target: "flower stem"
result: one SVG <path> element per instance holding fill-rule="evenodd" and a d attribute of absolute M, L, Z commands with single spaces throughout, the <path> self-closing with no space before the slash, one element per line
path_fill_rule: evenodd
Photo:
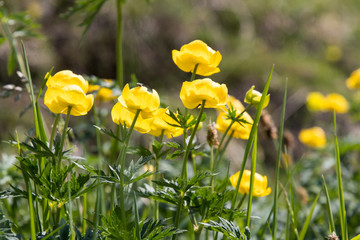
<path fill-rule="evenodd" d="M 121 215 L 122 223 L 123 221 L 125 227 L 127 227 L 127 224 L 125 212 L 124 189 L 124 176 L 125 164 L 126 154 L 130 138 L 131 135 L 137 119 L 139 115 L 141 110 L 139 108 L 135 114 L 134 118 L 126 136 L 125 137 L 124 145 L 119 155 L 120 165 L 120 191 L 119 195 L 120 201 Z"/>
<path fill-rule="evenodd" d="M 50 151 L 52 148 L 54 139 L 57 126 L 59 121 L 60 115 L 61 114 L 57 114 L 53 124 L 51 135 L 49 145 Z"/>
<path fill-rule="evenodd" d="M 187 161 L 190 151 L 195 134 L 200 122 L 202 114 L 204 110 L 205 102 L 205 100 L 203 100 L 201 105 L 199 114 L 197 120 L 197 121 L 193 129 L 192 130 L 190 138 L 186 146 L 185 155 L 184 153 L 182 172 L 181 177 L 184 178 L 186 184 L 187 180 Z"/>
<path fill-rule="evenodd" d="M 61 162 L 63 154 L 63 148 L 65 139 L 67 134 L 67 130 L 70 116 L 71 108 L 72 107 L 68 107 L 68 109 L 65 123 L 63 131 L 61 138 L 60 146 L 59 150 L 58 159 L 57 167 L 57 171 L 59 174 L 61 167 Z"/>
<path fill-rule="evenodd" d="M 123 57 L 122 34 L 123 27 L 122 26 L 122 3 L 123 5 L 122 0 L 116 0 L 117 20 L 117 25 L 116 44 L 116 60 L 117 76 L 117 80 L 119 88 L 122 89 L 124 84 L 123 79 Z"/>
<path fill-rule="evenodd" d="M 159 160 L 157 156 L 157 154 L 155 154 L 155 159 L 154 157 L 155 163 L 155 181 L 158 181 L 159 179 Z M 156 199 L 154 202 L 154 204 L 155 220 L 159 220 L 159 203 Z M 160 144 L 162 144 L 164 134 L 164 130 L 162 130 L 160 135 L 159 140 Z M 157 185 L 155 185 L 155 191 L 157 191 Z"/>
<path fill-rule="evenodd" d="M 198 62 L 195 66 L 193 71 L 192 72 L 191 78 L 190 81 L 191 83 L 194 79 L 195 80 L 197 69 L 199 65 L 199 64 Z"/>

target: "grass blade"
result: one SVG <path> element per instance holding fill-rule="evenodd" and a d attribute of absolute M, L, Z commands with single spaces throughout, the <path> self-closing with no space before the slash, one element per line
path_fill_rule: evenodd
<path fill-rule="evenodd" d="M 279 176 L 280 174 L 280 164 L 282 153 L 282 146 L 283 132 L 284 126 L 285 114 L 287 95 L 287 85 L 288 81 L 286 78 L 285 85 L 284 95 L 283 102 L 281 120 L 278 138 L 279 138 L 276 167 L 276 172 L 275 176 L 276 176 L 275 182 L 274 199 L 273 223 L 273 238 L 276 239 L 277 229 L 277 217 L 278 201 L 277 203 L 278 195 Z"/>
<path fill-rule="evenodd" d="M 335 110 L 334 112 L 334 129 L 335 147 L 336 167 L 337 180 L 338 188 L 339 201 L 340 211 L 340 219 L 341 227 L 342 237 L 344 240 L 348 240 L 347 226 L 346 219 L 346 213 L 344 199 L 343 193 L 343 189 L 341 173 L 341 169 L 340 154 L 338 140 L 337 134 L 336 115 Z"/>
<path fill-rule="evenodd" d="M 332 212 L 328 190 L 324 176 L 322 174 L 322 177 L 324 185 L 324 189 L 327 202 L 327 208 L 329 220 L 329 227 L 330 233 L 336 232 L 335 231 L 335 226 Z"/>
<path fill-rule="evenodd" d="M 308 215 L 301 231 L 299 236 L 299 240 L 304 240 L 305 236 L 306 233 L 310 223 L 312 216 L 313 213 L 318 200 L 321 193 L 321 190 L 316 197 L 313 203 L 310 211 Z"/>

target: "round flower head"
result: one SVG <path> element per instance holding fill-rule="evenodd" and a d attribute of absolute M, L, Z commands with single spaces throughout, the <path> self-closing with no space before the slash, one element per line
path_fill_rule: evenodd
<path fill-rule="evenodd" d="M 111 114 L 113 122 L 119 125 L 120 124 L 127 126 L 125 127 L 130 127 L 134 119 L 135 115 L 136 114 L 123 107 L 119 102 L 117 103 L 116 103 L 112 109 Z M 135 130 L 141 133 L 147 133 L 151 131 L 153 120 L 153 118 L 151 118 L 143 119 L 140 113 L 135 123 L 134 130 Z"/>
<path fill-rule="evenodd" d="M 360 89 L 360 68 L 352 72 L 350 76 L 346 81 L 346 86 L 350 89 Z"/>
<path fill-rule="evenodd" d="M 261 175 L 257 173 L 255 173 L 254 185 L 253 192 L 253 196 L 260 197 L 266 196 L 270 194 L 271 192 L 271 188 L 267 186 L 268 184 L 267 177 Z M 240 183 L 239 188 L 239 192 L 242 194 L 249 194 L 250 187 L 250 183 L 251 171 L 247 170 L 244 170 Z M 236 173 L 230 177 L 230 181 L 233 187 L 236 188 L 238 180 L 240 176 L 240 172 Z"/>
<path fill-rule="evenodd" d="M 208 46 L 203 41 L 199 40 L 195 40 L 188 44 L 183 45 L 180 50 L 181 51 L 175 50 L 172 51 L 172 57 L 175 64 L 182 70 L 186 72 L 193 72 L 198 63 L 197 71 L 196 69 L 196 74 L 204 76 L 209 76 L 215 73 L 220 72 L 218 66 L 222 58 L 221 54 L 217 51 L 215 51 Z"/>
<path fill-rule="evenodd" d="M 229 135 L 233 132 L 233 137 L 238 138 L 244 139 L 248 139 L 251 131 L 253 120 L 250 115 L 246 112 L 244 112 L 241 118 L 242 119 L 249 123 L 241 123 L 241 124 L 237 122 L 233 123 L 230 129 L 227 134 Z M 216 127 L 219 132 L 225 133 L 226 129 L 227 129 L 231 122 L 231 119 L 227 119 L 227 113 L 223 111 L 221 111 L 217 119 L 216 123 Z M 236 111 L 236 115 L 240 114 L 245 109 L 241 102 L 232 96 L 230 96 L 228 101 L 227 104 L 230 109 L 234 109 Z"/>
<path fill-rule="evenodd" d="M 153 117 L 160 105 L 160 99 L 158 94 L 154 89 L 150 93 L 147 88 L 143 86 L 140 86 L 130 89 L 128 84 L 126 84 L 122 92 L 122 94 L 118 99 L 121 105 L 126 108 L 131 112 L 136 113 L 137 110 L 141 110 L 140 113 L 144 119 Z"/>
<path fill-rule="evenodd" d="M 312 92 L 310 93 L 309 93 L 306 100 L 306 104 L 309 110 L 314 111 L 325 111 L 326 109 L 326 103 L 324 95 L 319 92 Z"/>
<path fill-rule="evenodd" d="M 46 84 L 48 89 L 47 90 L 44 97 L 44 103 L 52 112 L 57 114 L 61 113 L 63 114 L 67 114 L 68 108 L 71 107 L 70 114 L 76 116 L 82 115 L 86 115 L 93 105 L 94 102 L 94 98 L 92 94 L 86 95 L 88 88 L 88 83 L 81 75 L 77 75 L 72 72 L 68 70 L 64 70 L 57 73 L 49 78 Z"/>
<path fill-rule="evenodd" d="M 147 133 L 150 134 L 154 136 L 160 136 L 162 132 L 168 138 L 177 137 L 183 134 L 183 129 L 179 127 L 176 127 L 169 124 L 179 125 L 178 124 L 173 118 L 171 118 L 167 113 L 168 109 L 158 109 L 154 118 L 154 120 L 151 127 L 151 131 Z"/>
<path fill-rule="evenodd" d="M 314 128 L 302 129 L 300 132 L 298 137 L 299 137 L 300 142 L 301 142 L 305 145 L 315 148 L 322 148 L 326 146 L 326 136 L 325 132 L 322 128 L 318 127 L 312 127 Z"/>
<path fill-rule="evenodd" d="M 348 112 L 349 106 L 347 100 L 341 95 L 336 93 L 332 93 L 327 95 L 325 100 L 326 102 L 327 110 L 330 111 L 334 111 L 341 114 L 344 113 Z"/>
<path fill-rule="evenodd" d="M 205 108 L 218 108 L 225 105 L 227 100 L 228 90 L 225 84 L 219 84 L 215 82 L 208 78 L 204 78 L 206 79 L 201 79 L 190 82 L 184 81 L 180 93 L 180 97 L 185 107 L 189 109 L 193 109 L 202 104 L 202 101 L 205 100 Z"/>

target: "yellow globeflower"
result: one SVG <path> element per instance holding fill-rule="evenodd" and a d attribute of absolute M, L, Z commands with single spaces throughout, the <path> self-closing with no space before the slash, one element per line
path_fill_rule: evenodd
<path fill-rule="evenodd" d="M 228 90 L 225 84 L 219 84 L 215 82 L 208 78 L 204 78 L 206 79 L 201 79 L 190 82 L 184 81 L 180 93 L 180 97 L 185 107 L 189 109 L 193 109 L 200 105 L 204 99 L 205 101 L 205 108 L 219 108 L 225 105 L 227 100 Z"/>
<path fill-rule="evenodd" d="M 126 84 L 122 92 L 122 94 L 118 99 L 121 105 L 126 108 L 131 112 L 136 113 L 137 110 L 141 110 L 140 114 L 144 119 L 153 117 L 160 105 L 160 99 L 158 94 L 154 89 L 150 93 L 147 88 L 143 86 L 140 86 L 130 89 L 128 84 Z"/>
<path fill-rule="evenodd" d="M 267 177 L 261 175 L 257 173 L 255 173 L 254 185 L 253 192 L 253 196 L 260 197 L 266 196 L 270 194 L 271 193 L 271 189 L 268 185 Z M 250 187 L 250 183 L 251 171 L 247 170 L 244 170 L 240 183 L 239 188 L 239 192 L 242 194 L 249 194 Z M 240 172 L 239 171 L 230 177 L 230 181 L 233 187 L 236 188 L 238 180 L 240 176 Z"/>
<path fill-rule="evenodd" d="M 134 120 L 135 114 L 124 107 L 118 102 L 119 103 L 116 103 L 112 109 L 111 114 L 113 122 L 119 125 L 120 124 L 124 125 L 129 128 Z M 151 118 L 143 119 L 142 117 L 140 113 L 135 123 L 134 130 L 135 130 L 141 133 L 146 133 L 150 131 L 152 126 L 153 120 L 153 118 Z"/>
<path fill-rule="evenodd" d="M 347 101 L 342 95 L 335 93 L 330 93 L 332 94 L 328 94 L 325 99 L 327 111 L 334 111 L 341 114 L 344 113 L 348 112 L 349 108 L 348 102 Z"/>
<path fill-rule="evenodd" d="M 151 129 L 148 133 L 154 136 L 160 136 L 162 131 L 164 131 L 164 135 L 168 138 L 177 137 L 183 134 L 183 129 L 179 127 L 175 127 L 170 125 L 171 124 L 178 125 L 178 123 L 172 118 L 167 114 L 167 109 L 158 109 L 156 115 L 152 124 Z"/>
<path fill-rule="evenodd" d="M 306 101 L 307 106 L 309 110 L 314 111 L 325 111 L 326 109 L 326 103 L 325 98 L 323 94 L 319 92 L 312 92 L 308 94 Z"/>
<path fill-rule="evenodd" d="M 301 130 L 298 137 L 300 141 L 301 142 L 305 145 L 316 148 L 324 148 L 326 145 L 326 136 L 325 132 L 322 128 L 318 127 L 311 127 L 313 128 L 303 129 Z"/>
<path fill-rule="evenodd" d="M 203 41 L 199 40 L 195 40 L 188 44 L 183 45 L 180 50 L 181 51 L 175 50 L 172 51 L 172 57 L 175 64 L 182 70 L 186 72 L 193 72 L 194 69 L 197 63 L 198 65 L 196 74 L 204 76 L 209 76 L 215 73 L 221 72 L 218 66 L 222 58 L 221 54 L 217 51 L 215 51 L 208 46 Z"/>
<path fill-rule="evenodd" d="M 95 95 L 95 99 L 100 101 L 107 102 L 111 101 L 117 98 L 112 89 L 105 86 L 95 85 L 91 85 L 90 83 L 88 92 L 93 92 L 97 91 Z M 111 80 L 104 80 L 105 84 L 111 86 L 112 82 Z"/>
<path fill-rule="evenodd" d="M 346 86 L 350 89 L 360 89 L 360 68 L 352 72 L 350 76 L 346 81 Z"/>
<path fill-rule="evenodd" d="M 242 125 L 241 125 L 237 122 L 233 123 L 233 124 L 227 134 L 230 135 L 233 131 L 233 137 L 238 138 L 244 139 L 248 139 L 249 137 L 252 126 L 253 120 L 250 115 L 246 112 L 244 112 L 241 118 L 242 119 L 250 123 L 250 124 L 246 123 L 242 123 Z M 227 113 L 223 111 L 221 111 L 217 119 L 216 123 L 216 127 L 219 132 L 225 133 L 226 129 L 227 129 L 231 122 L 231 119 L 227 119 Z M 231 95 L 227 103 L 228 107 L 231 108 L 231 107 L 235 109 L 237 115 L 239 114 L 245 109 L 241 102 L 232 96 Z"/>
<path fill-rule="evenodd" d="M 72 72 L 73 71 L 65 70 L 57 73 L 49 78 L 46 84 L 48 89 L 47 90 L 44 97 L 44 103 L 52 112 L 57 114 L 61 113 L 63 114 L 67 114 L 68 108 L 71 107 L 71 111 L 70 114 L 75 116 L 86 115 L 93 105 L 94 99 L 93 94 L 86 95 L 89 86 L 87 81 L 80 75 L 77 75 Z"/>

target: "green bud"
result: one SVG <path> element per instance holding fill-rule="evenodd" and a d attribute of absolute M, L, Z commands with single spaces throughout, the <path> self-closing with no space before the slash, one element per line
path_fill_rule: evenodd
<path fill-rule="evenodd" d="M 254 91 L 255 86 L 252 86 L 247 92 L 245 97 L 244 102 L 252 105 L 256 108 L 257 108 L 260 102 L 262 95 L 261 93 L 255 90 Z M 270 99 L 270 95 L 268 94 L 265 98 L 264 105 L 263 103 L 263 108 L 267 107 L 267 106 L 269 103 Z"/>

